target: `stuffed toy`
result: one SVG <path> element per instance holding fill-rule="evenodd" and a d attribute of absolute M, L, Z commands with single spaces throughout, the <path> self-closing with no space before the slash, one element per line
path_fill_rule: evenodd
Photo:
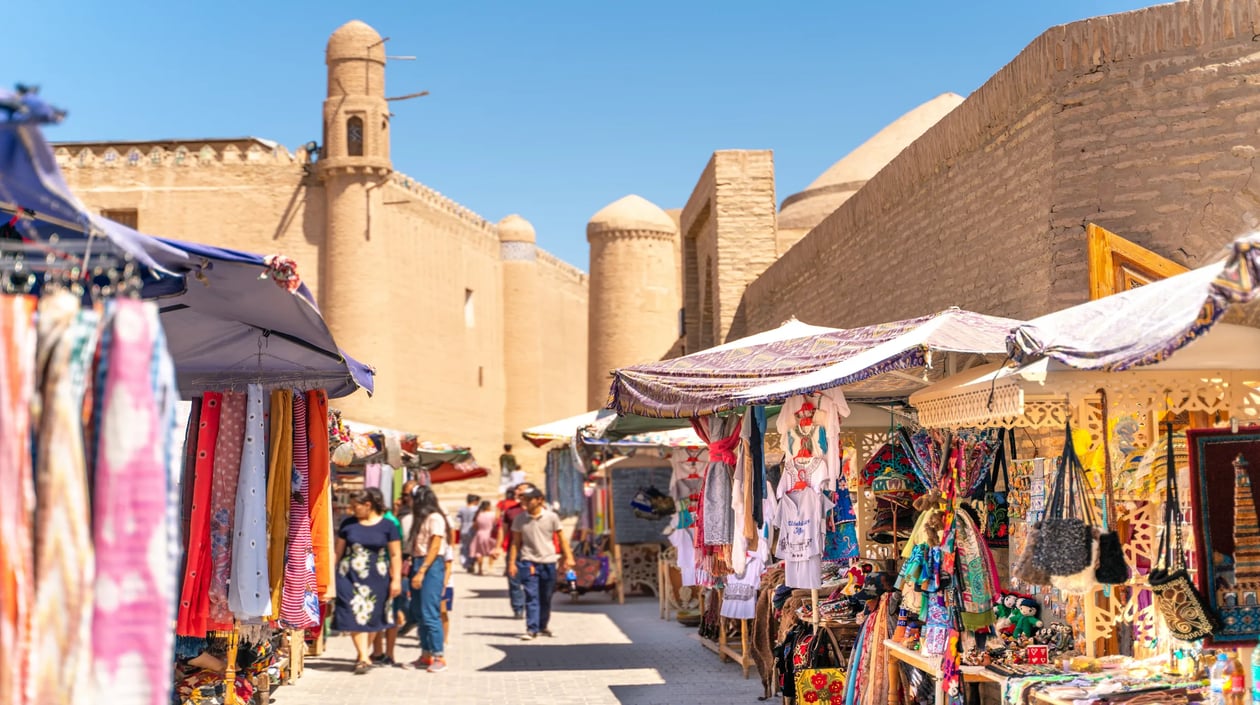
<path fill-rule="evenodd" d="M 1009 636 L 1014 632 L 1014 617 L 1019 613 L 1018 604 L 1020 597 L 1017 593 L 1008 592 L 1003 594 L 1001 599 L 994 609 L 997 621 L 994 627 L 995 632 Z"/>
<path fill-rule="evenodd" d="M 1018 614 L 1011 616 L 1014 627 L 1013 634 L 1015 638 L 1031 637 L 1044 625 L 1038 617 L 1040 606 L 1036 601 L 1030 598 L 1021 598 L 1018 603 Z"/>

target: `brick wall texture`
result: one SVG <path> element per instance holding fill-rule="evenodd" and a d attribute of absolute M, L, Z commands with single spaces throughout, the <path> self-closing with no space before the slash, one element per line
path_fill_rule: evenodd
<path fill-rule="evenodd" d="M 143 232 L 266 254 L 278 252 L 292 257 L 330 319 L 361 333 L 337 341 L 353 355 L 377 367 L 377 394 L 371 399 L 361 392 L 333 403 L 347 418 L 415 434 L 423 439 L 467 445 L 496 476 L 462 491 L 490 492 L 497 484 L 497 457 L 505 440 L 515 443 L 518 459 L 541 481 L 543 456 L 524 447 L 519 428 L 508 428 L 505 345 L 536 346 L 539 356 L 536 414 L 529 426 L 586 411 L 587 275 L 540 249 L 535 263 L 503 263 L 495 225 L 401 174 L 392 174 L 361 201 L 371 214 L 353 213 L 343 220 L 369 223 L 367 240 L 329 247 L 325 212 L 330 185 L 304 174 L 300 160 L 282 148 L 249 150 L 250 144 L 213 143 L 211 154 L 194 145 L 177 163 L 174 149 L 141 147 L 142 159 L 128 160 L 128 147 L 114 149 L 118 156 L 106 162 L 107 145 L 72 145 L 56 150 L 71 189 L 92 209 L 135 209 Z M 525 267 L 533 273 L 540 324 L 527 339 L 505 340 L 505 267 Z M 328 253 L 353 258 L 352 281 L 336 288 L 354 294 L 348 298 L 320 287 Z M 473 325 L 465 318 L 465 293 L 474 291 Z"/>
<path fill-rule="evenodd" d="M 1255 228 L 1260 218 L 1260 183 L 1254 167 L 1260 144 L 1260 42 L 1260 4 L 1252 0 L 1191 0 L 1049 28 L 965 101 L 901 153 L 859 191 L 748 286 L 728 338 L 774 327 L 792 315 L 818 325 L 851 326 L 915 316 L 955 305 L 995 315 L 1030 318 L 1088 299 L 1085 225 L 1091 221 L 1191 268 L 1210 262 L 1230 239 Z"/>

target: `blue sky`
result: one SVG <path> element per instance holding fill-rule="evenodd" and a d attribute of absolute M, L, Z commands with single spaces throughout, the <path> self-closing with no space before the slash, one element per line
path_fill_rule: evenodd
<path fill-rule="evenodd" d="M 395 167 L 493 220 L 518 212 L 535 224 L 542 247 L 586 269 L 585 223 L 598 209 L 628 193 L 637 193 L 666 209 L 683 205 L 713 150 L 768 147 L 775 152 L 778 201 L 801 189 L 835 161 L 907 110 L 943 92 L 971 93 L 1046 28 L 1060 23 L 1149 6 L 1140 0 L 1006 0 L 870 2 L 657 2 L 345 2 L 274 0 L 203 3 L 82 0 L 76 4 L 54 0 L 11 7 L 0 84 L 39 83 L 46 99 L 71 111 L 66 124 L 48 130 L 53 140 L 184 138 L 251 135 L 277 140 L 292 149 L 320 135 L 321 102 L 325 93 L 324 45 L 330 32 L 349 19 L 363 19 L 389 38 L 388 54 L 417 56 L 417 60 L 390 62 L 387 80 L 390 96 L 429 89 L 431 96 L 394 105 L 392 157 Z"/>

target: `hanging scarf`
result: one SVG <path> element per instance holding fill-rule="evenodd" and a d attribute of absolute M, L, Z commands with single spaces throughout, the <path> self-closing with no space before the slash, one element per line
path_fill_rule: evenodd
<path fill-rule="evenodd" d="M 175 367 L 157 310 L 150 308 L 148 314 L 154 317 L 151 374 L 150 378 L 159 424 L 160 445 L 163 451 L 164 475 L 166 482 L 166 541 L 167 565 L 158 577 L 161 582 L 160 591 L 166 598 L 162 648 L 164 653 L 171 655 L 176 637 L 169 625 L 176 623 L 180 590 L 179 578 L 182 574 L 182 564 L 180 484 L 187 442 L 186 436 L 176 434 L 178 409 L 181 397 Z"/>
<path fill-rule="evenodd" d="M 43 371 L 35 472 L 37 507 L 35 515 L 35 598 L 31 658 L 31 703 L 74 703 L 85 699 L 91 679 L 91 626 L 95 564 L 83 441 L 83 398 L 75 382 L 83 376 L 95 349 L 96 313 L 81 310 L 78 299 L 67 292 L 55 292 L 40 299 L 38 320 L 37 369 Z"/>
<path fill-rule="evenodd" d="M 267 545 L 266 460 L 265 400 L 266 394 L 258 384 L 250 384 L 247 388 L 245 435 L 236 495 L 234 518 L 234 545 L 237 549 L 231 554 L 232 566 L 228 597 L 230 610 L 241 620 L 252 620 L 270 616 L 272 612 Z"/>
<path fill-rule="evenodd" d="M 29 702 L 27 688 L 31 655 L 31 620 L 35 599 L 35 559 L 32 531 L 35 507 L 35 499 L 30 445 L 31 431 L 30 411 L 34 388 L 36 340 L 33 323 L 35 299 L 27 296 L 0 296 L 0 367 L 3 377 L 0 387 L 0 433 L 5 440 L 0 446 L 0 658 L 5 663 L 0 669 L 0 702 L 23 705 Z"/>
<path fill-rule="evenodd" d="M 291 390 L 274 390 L 271 395 L 268 486 L 267 492 L 268 542 L 268 567 L 270 580 L 271 620 L 280 620 L 287 540 L 289 531 L 290 507 L 292 493 L 293 455 L 292 394 Z"/>
<path fill-rule="evenodd" d="M 309 486 L 311 494 L 310 513 L 312 548 L 314 555 L 317 593 L 322 601 L 335 597 L 335 585 L 333 559 L 332 507 L 330 485 L 330 467 L 328 435 L 328 400 L 326 391 L 321 389 L 307 392 L 309 461 L 310 465 Z"/>
<path fill-rule="evenodd" d="M 205 392 L 202 399 L 192 493 L 191 516 L 188 533 L 187 555 L 179 608 L 176 633 L 181 636 L 204 637 L 208 629 L 209 595 L 209 583 L 212 567 L 209 539 L 210 527 L 210 505 L 213 481 L 214 451 L 218 437 L 222 394 L 215 392 Z"/>
<path fill-rule="evenodd" d="M 969 632 L 987 627 L 997 621 L 993 609 L 1000 594 L 1000 584 L 995 561 L 991 552 L 983 540 L 981 532 L 968 512 L 960 510 L 956 512 L 955 533 L 955 561 L 960 580 L 961 608 L 963 625 Z"/>
<path fill-rule="evenodd" d="M 290 628 L 301 629 L 315 626 L 319 619 L 319 611 L 313 555 L 311 549 L 311 533 L 309 503 L 309 468 L 307 403 L 303 393 L 293 394 L 293 465 L 289 528 L 281 606 L 281 621 Z"/>
<path fill-rule="evenodd" d="M 92 622 L 94 654 L 94 690 L 123 705 L 165 705 L 169 700 L 171 650 L 167 609 L 154 609 L 155 603 L 166 606 L 170 598 L 167 566 L 149 555 L 151 547 L 166 545 L 168 484 L 162 413 L 157 403 L 152 382 L 153 344 L 159 326 L 155 305 L 126 299 L 115 302 L 108 369 L 104 393 L 95 492 L 96 603 Z"/>
<path fill-rule="evenodd" d="M 704 421 L 692 418 L 693 426 L 709 448 L 709 461 L 702 480 L 702 496 L 697 510 L 696 551 L 697 569 L 711 578 L 720 578 L 731 573 L 731 545 L 734 520 L 732 509 L 731 476 L 736 458 L 734 451 L 741 439 L 742 419 L 736 417 L 724 419 L 714 416 L 709 419 L 707 432 L 704 431 Z"/>
<path fill-rule="evenodd" d="M 219 432 L 216 442 L 210 508 L 210 534 L 212 573 L 210 579 L 209 598 L 210 602 L 208 628 L 212 630 L 229 630 L 233 628 L 233 616 L 228 603 L 228 586 L 231 570 L 235 506 L 244 443 L 247 399 L 245 394 L 229 392 L 224 394 L 221 407 Z"/>

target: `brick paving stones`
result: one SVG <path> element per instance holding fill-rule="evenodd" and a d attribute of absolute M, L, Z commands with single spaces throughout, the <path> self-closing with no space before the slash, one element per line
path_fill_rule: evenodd
<path fill-rule="evenodd" d="M 735 664 L 718 662 L 717 656 L 699 643 L 693 629 L 660 620 L 655 598 L 631 597 L 621 606 L 604 594 L 588 594 L 574 604 L 566 594 L 555 596 L 551 627 L 556 636 L 525 643 L 517 638 L 525 622 L 513 619 L 506 595 L 506 580 L 501 576 L 476 576 L 460 572 L 452 578 L 456 593 L 448 651 L 450 668 L 440 675 L 381 667 L 362 677 L 351 674 L 354 652 L 347 635 L 333 638 L 323 656 L 307 659 L 305 675 L 293 685 L 279 687 L 273 694 L 275 705 L 394 705 L 490 703 L 509 705 L 670 705 L 697 703 L 755 703 L 762 690 L 754 668 L 746 681 Z M 415 633 L 400 640 L 398 659 L 414 659 L 419 653 Z"/>

